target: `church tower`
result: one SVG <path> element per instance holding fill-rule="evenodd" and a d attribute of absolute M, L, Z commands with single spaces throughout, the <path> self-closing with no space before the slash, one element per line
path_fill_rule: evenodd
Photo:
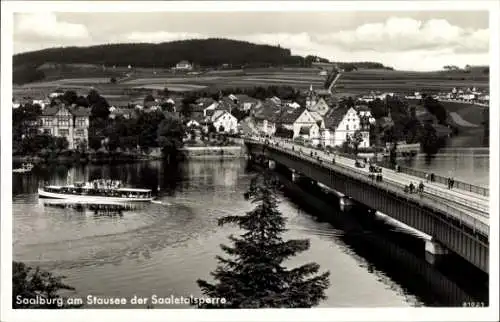
<path fill-rule="evenodd" d="M 306 108 L 308 109 L 316 105 L 317 101 L 317 97 L 316 93 L 313 89 L 313 87 L 311 83 L 306 100 Z"/>

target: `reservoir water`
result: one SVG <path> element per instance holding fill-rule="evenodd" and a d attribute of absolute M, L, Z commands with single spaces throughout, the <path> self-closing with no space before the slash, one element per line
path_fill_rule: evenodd
<path fill-rule="evenodd" d="M 33 173 L 23 175 L 13 174 L 13 259 L 66 276 L 66 283 L 76 288 L 75 296 L 85 297 L 89 295 L 130 298 L 135 295 L 149 297 L 155 294 L 159 297 L 201 295 L 196 279 L 210 279 L 210 272 L 216 268 L 216 255 L 224 255 L 219 245 L 229 243 L 227 236 L 238 233 L 238 229 L 231 226 L 218 227 L 216 219 L 225 215 L 242 213 L 251 209 L 251 205 L 242 197 L 254 172 L 247 167 L 245 160 L 227 161 L 192 161 L 176 166 L 155 162 L 147 162 L 123 165 L 55 166 L 35 169 Z M 280 208 L 288 220 L 287 238 L 310 239 L 311 245 L 309 250 L 291 259 L 286 265 L 295 266 L 311 261 L 319 263 L 322 271 L 330 270 L 331 287 L 326 291 L 328 298 L 319 307 L 396 307 L 449 304 L 436 297 L 431 289 L 422 289 L 420 278 L 430 282 L 437 290 L 444 287 L 458 299 L 464 287 L 459 286 L 426 263 L 421 253 L 416 255 L 384 240 L 380 255 L 361 242 L 363 235 L 372 237 L 372 231 L 347 235 L 344 230 L 317 218 L 313 212 L 299 205 L 290 196 L 282 194 Z M 84 181 L 102 177 L 121 180 L 132 186 L 150 188 L 155 191 L 160 187 L 159 198 L 164 204 L 148 204 L 139 209 L 124 212 L 120 215 L 109 215 L 44 206 L 37 198 L 37 187 L 42 183 L 65 184 L 69 174 L 72 181 Z M 391 254 L 382 254 L 383 249 L 391 249 Z M 449 300 L 454 305 L 459 305 L 456 300 Z"/>

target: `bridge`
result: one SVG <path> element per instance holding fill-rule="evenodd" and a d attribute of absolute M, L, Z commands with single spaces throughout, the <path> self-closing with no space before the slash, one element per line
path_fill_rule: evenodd
<path fill-rule="evenodd" d="M 382 180 L 375 180 L 367 168 L 356 167 L 354 159 L 338 155 L 310 147 L 301 146 L 289 140 L 276 138 L 270 139 L 248 137 L 244 139 L 250 156 L 265 159 L 271 166 L 277 163 L 290 169 L 294 175 L 300 175 L 327 186 L 358 202 L 387 215 L 432 237 L 431 241 L 426 242 L 426 251 L 436 255 L 442 255 L 451 250 L 483 271 L 489 273 L 489 196 L 462 189 L 450 189 L 442 182 L 426 182 L 422 193 L 409 193 L 404 189 L 411 181 L 415 185 L 422 181 L 420 177 L 386 168 L 382 168 Z"/>

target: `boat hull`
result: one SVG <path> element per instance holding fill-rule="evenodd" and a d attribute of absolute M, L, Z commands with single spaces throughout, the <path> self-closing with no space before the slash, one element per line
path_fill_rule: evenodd
<path fill-rule="evenodd" d="M 15 169 L 11 171 L 13 171 L 13 173 L 26 173 L 31 172 L 31 169 Z"/>
<path fill-rule="evenodd" d="M 101 203 L 112 202 L 151 202 L 154 198 L 139 198 L 117 197 L 93 196 L 79 195 L 65 194 L 49 192 L 45 191 L 42 189 L 38 189 L 39 198 L 54 199 L 63 199 L 75 202 L 87 202 L 98 203 L 103 202 Z"/>

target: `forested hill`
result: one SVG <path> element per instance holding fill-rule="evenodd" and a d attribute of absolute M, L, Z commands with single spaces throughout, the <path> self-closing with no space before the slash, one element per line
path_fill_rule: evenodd
<path fill-rule="evenodd" d="M 278 46 L 260 45 L 247 42 L 224 39 L 201 39 L 196 40 L 184 40 L 157 44 L 143 43 L 136 43 L 100 45 L 87 47 L 73 47 L 53 48 L 18 54 L 13 57 L 14 68 L 27 64 L 37 66 L 48 63 L 73 64 L 77 63 L 124 66 L 131 65 L 135 67 L 171 67 L 181 61 L 186 60 L 198 66 L 208 66 L 213 67 L 228 64 L 235 66 L 240 66 L 256 64 L 281 65 L 300 65 L 303 59 L 299 56 L 292 56 L 290 50 Z"/>

